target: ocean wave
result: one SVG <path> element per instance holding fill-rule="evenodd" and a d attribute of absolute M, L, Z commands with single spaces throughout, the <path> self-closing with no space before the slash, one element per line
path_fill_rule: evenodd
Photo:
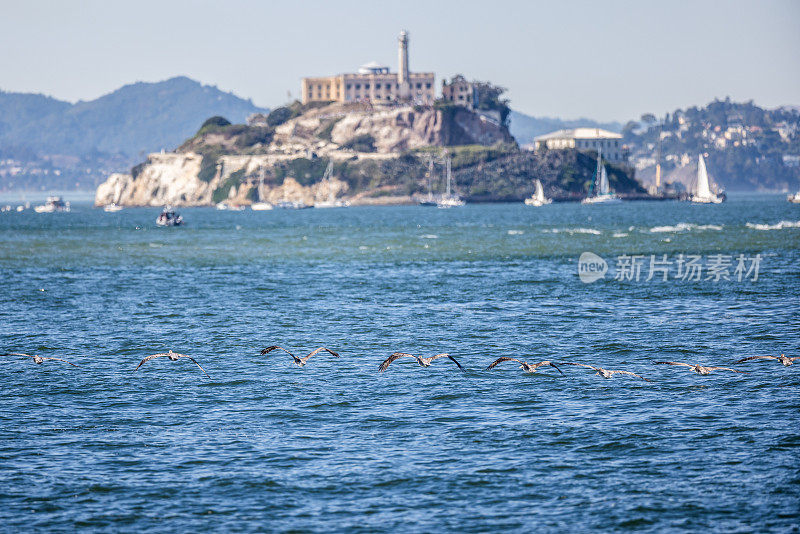
<path fill-rule="evenodd" d="M 523 235 L 524 233 L 524 231 L 520 230 L 508 230 L 508 235 Z"/>
<path fill-rule="evenodd" d="M 692 223 L 680 223 L 670 226 L 671 225 L 663 226 L 657 226 L 650 229 L 650 233 L 672 233 L 696 230 L 714 230 L 718 231 L 723 229 L 723 225 L 714 225 L 710 224 L 704 225 L 700 225 Z"/>
<path fill-rule="evenodd" d="M 778 230 L 788 228 L 800 228 L 800 221 L 787 221 L 783 220 L 773 225 L 753 223 L 747 222 L 746 227 L 757 230 L 763 230 L 761 231 L 772 230 Z"/>
<path fill-rule="evenodd" d="M 617 238 L 621 238 L 626 237 L 630 234 L 623 232 L 615 232 L 612 237 Z"/>
<path fill-rule="evenodd" d="M 418 236 L 422 239 L 438 239 L 438 235 L 432 234 L 425 234 Z"/>
<path fill-rule="evenodd" d="M 542 230 L 546 233 L 559 233 L 563 232 L 571 235 L 574 234 L 585 234 L 600 235 L 603 233 L 599 230 L 588 228 L 565 228 L 561 229 L 555 228 L 551 229 Z"/>

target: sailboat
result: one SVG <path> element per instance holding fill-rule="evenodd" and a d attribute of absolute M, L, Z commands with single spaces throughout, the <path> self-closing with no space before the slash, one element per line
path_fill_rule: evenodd
<path fill-rule="evenodd" d="M 446 193 L 441 197 L 437 203 L 438 208 L 460 207 L 465 205 L 465 201 L 451 191 L 452 174 L 451 167 L 451 158 L 448 156 L 445 162 L 446 168 Z"/>
<path fill-rule="evenodd" d="M 438 204 L 434 198 L 432 190 L 432 184 L 434 172 L 434 161 L 432 155 L 429 159 L 429 166 L 427 174 L 427 179 L 428 193 L 426 197 L 419 201 L 419 205 L 424 206 L 435 206 Z"/>
<path fill-rule="evenodd" d="M 273 208 L 272 204 L 263 201 L 262 194 L 264 182 L 264 177 L 265 171 L 262 167 L 259 177 L 259 183 L 257 191 L 258 195 L 258 201 L 251 204 L 251 210 L 256 211 L 261 211 L 272 210 Z"/>
<path fill-rule="evenodd" d="M 524 204 L 530 206 L 541 206 L 552 203 L 552 200 L 545 197 L 543 187 L 540 180 L 536 178 L 535 183 L 535 190 L 534 194 L 530 197 L 525 199 Z"/>
<path fill-rule="evenodd" d="M 324 201 L 314 202 L 314 208 L 324 208 L 345 207 L 349 207 L 348 201 L 336 200 L 335 195 L 331 187 L 331 178 L 334 166 L 333 161 L 330 160 L 321 180 L 321 183 L 327 183 L 329 194 L 328 200 Z"/>
<path fill-rule="evenodd" d="M 787 200 L 792 203 L 799 204 L 800 204 L 800 191 L 799 191 L 793 195 L 788 195 Z"/>
<path fill-rule="evenodd" d="M 610 191 L 608 178 L 605 166 L 602 163 L 602 153 L 598 150 L 597 163 L 597 169 L 595 175 L 595 183 L 593 184 L 594 194 L 582 200 L 582 204 L 607 203 L 614 203 L 621 202 L 621 199 Z"/>
<path fill-rule="evenodd" d="M 716 204 L 721 203 L 724 199 L 711 192 L 710 183 L 703 155 L 700 153 L 698 161 L 698 169 L 695 190 L 690 199 L 693 203 L 712 203 Z"/>

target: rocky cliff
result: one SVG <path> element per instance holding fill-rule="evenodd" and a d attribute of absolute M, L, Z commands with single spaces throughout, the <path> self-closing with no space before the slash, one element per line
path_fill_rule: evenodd
<path fill-rule="evenodd" d="M 176 152 L 151 154 L 145 162 L 133 168 L 130 174 L 113 174 L 97 189 L 96 205 L 114 203 L 130 206 L 188 206 L 209 205 L 224 201 L 234 204 L 248 204 L 255 201 L 313 203 L 342 199 L 364 204 L 406 202 L 427 191 L 429 180 L 437 191 L 444 187 L 442 162 L 445 150 L 449 155 L 460 194 L 478 200 L 516 200 L 530 194 L 533 178 L 540 177 L 553 194 L 578 195 L 586 188 L 594 167 L 592 158 L 575 154 L 559 157 L 556 153 L 539 155 L 519 150 L 505 127 L 491 117 L 453 106 L 433 107 L 405 106 L 375 109 L 361 104 L 280 108 L 267 116 L 256 116 L 246 125 L 232 125 L 220 117 L 209 119 L 195 136 L 186 141 Z M 622 193 L 636 191 L 638 186 L 623 170 L 610 172 L 612 184 Z M 431 160 L 435 162 L 434 177 L 426 177 Z M 324 180 L 328 167 L 333 172 Z"/>

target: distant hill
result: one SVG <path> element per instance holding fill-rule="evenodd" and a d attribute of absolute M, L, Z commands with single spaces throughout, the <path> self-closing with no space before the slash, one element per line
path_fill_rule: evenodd
<path fill-rule="evenodd" d="M 617 121 L 607 122 L 600 122 L 590 119 L 582 118 L 571 120 L 565 120 L 557 118 L 543 117 L 533 117 L 517 111 L 512 111 L 510 115 L 510 131 L 520 145 L 531 144 L 535 137 L 548 133 L 562 129 L 568 129 L 580 127 L 597 127 L 618 133 L 622 131 L 623 125 Z"/>
<path fill-rule="evenodd" d="M 161 82 L 151 83 L 139 82 L 125 86 L 97 99 L 73 104 L 42 95 L 0 92 L 0 160 L 15 160 L 13 168 L 19 169 L 12 176 L 11 169 L 0 166 L 0 188 L 54 188 L 93 187 L 105 178 L 109 171 L 124 170 L 141 158 L 143 153 L 174 148 L 195 132 L 208 116 L 221 115 L 233 122 L 244 122 L 249 114 L 269 111 L 255 106 L 251 101 L 184 77 L 176 77 Z"/>
<path fill-rule="evenodd" d="M 690 186 L 696 174 L 698 154 L 704 154 L 709 172 L 719 185 L 729 190 L 785 190 L 796 191 L 800 184 L 800 111 L 790 105 L 775 109 L 763 109 L 752 102 L 734 102 L 726 100 L 715 100 L 700 108 L 694 106 L 668 113 L 662 119 L 650 114 L 642 115 L 642 121 L 630 121 L 623 129 L 624 140 L 631 152 L 631 163 L 637 168 L 637 176 L 643 183 L 653 183 L 655 175 L 655 161 L 659 137 L 662 145 L 662 167 L 665 182 L 677 181 Z"/>

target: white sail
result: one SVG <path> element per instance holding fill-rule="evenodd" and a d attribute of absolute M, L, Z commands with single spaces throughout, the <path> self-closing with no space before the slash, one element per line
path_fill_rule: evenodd
<path fill-rule="evenodd" d="M 602 154 L 598 150 L 597 163 L 597 169 L 595 175 L 594 190 L 593 195 L 582 200 L 582 204 L 609 203 L 616 203 L 622 201 L 619 197 L 611 193 L 606 168 L 602 163 Z"/>
<path fill-rule="evenodd" d="M 706 167 L 702 153 L 699 157 L 696 190 L 696 196 L 699 198 L 711 198 L 712 196 Z"/>
<path fill-rule="evenodd" d="M 545 201 L 544 190 L 543 192 L 543 187 L 540 180 L 536 178 L 535 185 L 535 194 L 534 196 L 537 201 L 542 203 Z"/>
<path fill-rule="evenodd" d="M 448 156 L 445 161 L 445 165 L 447 182 L 445 195 L 437 201 L 437 207 L 444 208 L 464 206 L 465 202 L 457 195 L 452 193 L 451 183 L 453 180 L 451 166 L 451 158 Z"/>
<path fill-rule="evenodd" d="M 604 165 L 600 169 L 600 174 L 597 195 L 609 195 L 609 184 L 606 169 Z"/>
<path fill-rule="evenodd" d="M 717 204 L 723 202 L 724 197 L 718 196 L 711 191 L 710 182 L 703 156 L 700 154 L 698 160 L 698 166 L 697 177 L 694 192 L 690 199 L 692 202 L 699 203 L 712 203 Z"/>

